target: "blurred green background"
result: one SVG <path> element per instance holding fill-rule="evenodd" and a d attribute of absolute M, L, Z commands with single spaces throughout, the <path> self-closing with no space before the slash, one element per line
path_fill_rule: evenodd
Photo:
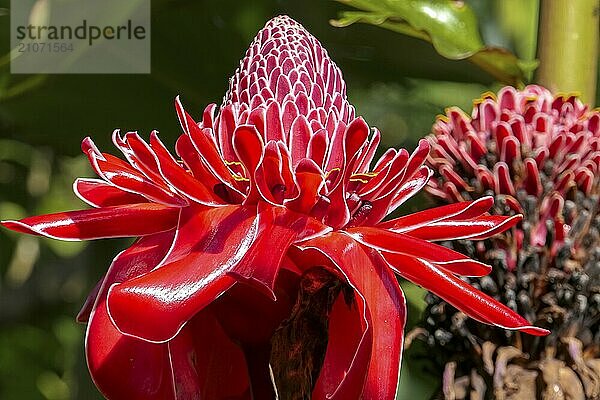
<path fill-rule="evenodd" d="M 0 0 L 0 219 L 18 218 L 34 214 L 85 207 L 70 191 L 75 176 L 93 176 L 79 149 L 81 138 L 92 136 L 100 148 L 111 152 L 110 135 L 113 129 L 136 130 L 146 135 L 153 129 L 159 129 L 165 142 L 171 145 L 180 133 L 172 104 L 174 96 L 181 95 L 187 109 L 198 118 L 206 104 L 221 101 L 229 78 L 256 32 L 274 15 L 285 13 L 298 20 L 321 41 L 344 72 L 350 100 L 367 120 L 383 132 L 383 147 L 400 146 L 413 147 L 417 140 L 427 134 L 435 116 L 451 104 L 470 109 L 472 100 L 485 91 L 500 87 L 492 77 L 467 61 L 454 61 L 443 58 L 428 43 L 370 25 L 357 24 L 344 28 L 334 28 L 329 23 L 346 6 L 332 1 L 314 0 L 259 0 L 249 1 L 219 0 L 152 0 L 152 73 L 148 75 L 11 75 L 8 63 L 9 43 L 9 0 Z M 83 350 L 85 327 L 75 323 L 74 318 L 89 291 L 101 277 L 115 254 L 127 245 L 126 241 L 102 240 L 91 243 L 66 243 L 19 235 L 0 228 L 0 399 L 14 400 L 45 399 L 100 399 L 87 373 Z M 531 60 L 535 52 L 536 0 L 469 1 L 480 20 L 480 31 L 486 44 L 500 45 L 515 51 L 523 60 Z M 436 388 L 437 383 L 426 360 L 412 360 L 409 353 L 402 372 L 402 386 L 398 399 L 427 399 Z M 405 285 L 411 306 L 411 324 L 415 323 L 423 306 L 423 293 L 413 286 Z"/>

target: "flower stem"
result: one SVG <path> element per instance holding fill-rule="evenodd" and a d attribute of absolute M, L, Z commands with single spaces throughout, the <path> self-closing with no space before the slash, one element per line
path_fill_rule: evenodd
<path fill-rule="evenodd" d="M 540 65 L 537 74 L 537 82 L 555 92 L 578 92 L 585 102 L 593 106 L 595 98 L 598 62 L 600 0 L 542 0 L 540 14 L 539 42 L 538 55 Z"/>

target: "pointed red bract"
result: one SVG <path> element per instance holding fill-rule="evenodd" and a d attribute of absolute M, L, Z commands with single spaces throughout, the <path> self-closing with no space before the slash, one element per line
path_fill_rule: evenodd
<path fill-rule="evenodd" d="M 455 251 L 433 243 L 404 234 L 384 230 L 376 228 L 365 227 L 361 228 L 352 228 L 347 231 L 350 236 L 357 241 L 362 244 L 380 251 L 403 254 L 416 258 L 427 260 L 441 267 L 459 275 L 466 276 L 481 276 L 486 275 L 491 271 L 491 267 L 478 261 L 473 260 Z"/>
<path fill-rule="evenodd" d="M 17 221 L 2 221 L 2 225 L 15 231 L 65 240 L 84 240 L 104 238 L 145 236 L 169 230 L 176 227 L 179 215 L 179 209 L 152 203 L 118 205 L 89 210 L 65 212 L 35 217 L 30 217 Z"/>
<path fill-rule="evenodd" d="M 468 315 L 482 322 L 508 329 L 516 329 L 537 336 L 547 335 L 550 331 L 532 326 L 527 320 L 517 314 L 509 308 L 499 303 L 491 297 L 478 291 L 464 281 L 424 260 L 411 257 L 402 254 L 384 253 L 384 257 L 399 275 L 435 293 L 454 306 L 463 311 Z"/>
<path fill-rule="evenodd" d="M 147 201 L 144 197 L 136 194 L 124 191 L 103 181 L 104 180 L 79 178 L 75 182 L 73 186 L 75 194 L 86 203 L 94 207 L 104 207 L 129 204 L 142 203 Z"/>

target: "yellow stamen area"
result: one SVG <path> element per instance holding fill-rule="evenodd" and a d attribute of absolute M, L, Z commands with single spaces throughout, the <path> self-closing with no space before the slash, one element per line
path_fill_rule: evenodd
<path fill-rule="evenodd" d="M 484 102 L 485 100 L 489 99 L 494 101 L 498 101 L 497 100 L 496 94 L 490 91 L 486 91 L 478 98 L 473 100 L 473 107 L 477 106 Z"/>
<path fill-rule="evenodd" d="M 447 123 L 449 122 L 449 118 L 445 115 L 439 114 L 435 116 L 436 121 Z"/>
<path fill-rule="evenodd" d="M 351 175 L 350 179 L 350 182 L 355 182 L 368 183 L 370 178 L 372 178 L 378 175 L 378 173 L 376 172 L 371 172 L 369 173 L 363 173 L 355 174 Z"/>
<path fill-rule="evenodd" d="M 573 91 L 571 92 L 557 92 L 555 96 L 555 100 L 556 98 L 560 98 L 564 100 L 568 99 L 572 97 L 578 98 L 581 96 L 581 92 L 579 91 Z"/>
<path fill-rule="evenodd" d="M 482 99 L 487 99 L 487 98 L 491 99 L 495 101 L 497 100 L 496 94 L 494 92 L 490 91 L 485 91 L 481 96 Z"/>
<path fill-rule="evenodd" d="M 235 181 L 244 182 L 249 182 L 249 179 L 230 170 L 230 172 L 232 176 Z M 225 165 L 229 167 L 229 166 L 233 166 L 233 165 L 242 167 L 242 169 L 244 168 L 243 164 L 241 162 L 237 161 L 230 161 L 224 160 Z"/>
<path fill-rule="evenodd" d="M 447 115 L 454 109 L 456 108 L 454 107 L 448 107 L 444 109 L 444 113 Z"/>
<path fill-rule="evenodd" d="M 330 171 L 326 172 L 325 177 L 325 179 L 329 178 L 330 175 L 335 171 L 340 171 L 340 168 L 336 168 L 338 167 L 331 169 Z"/>
<path fill-rule="evenodd" d="M 232 174 L 233 179 L 236 181 L 244 182 L 248 182 L 250 181 L 249 179 L 242 176 L 236 174 Z"/>
<path fill-rule="evenodd" d="M 456 112 L 458 114 L 462 117 L 467 120 L 471 119 L 470 118 L 461 108 L 454 106 L 450 107 L 449 107 L 444 110 L 445 114 L 449 115 L 452 111 Z"/>

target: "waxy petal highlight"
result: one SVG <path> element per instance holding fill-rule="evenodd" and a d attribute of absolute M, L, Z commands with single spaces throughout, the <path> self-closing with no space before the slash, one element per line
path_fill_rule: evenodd
<path fill-rule="evenodd" d="M 180 210 L 176 208 L 153 203 L 141 203 L 106 207 L 95 209 L 65 212 L 26 218 L 19 221 L 1 221 L 2 225 L 15 231 L 48 237 L 57 239 L 74 241 L 107 238 L 145 236 L 176 228 Z"/>

